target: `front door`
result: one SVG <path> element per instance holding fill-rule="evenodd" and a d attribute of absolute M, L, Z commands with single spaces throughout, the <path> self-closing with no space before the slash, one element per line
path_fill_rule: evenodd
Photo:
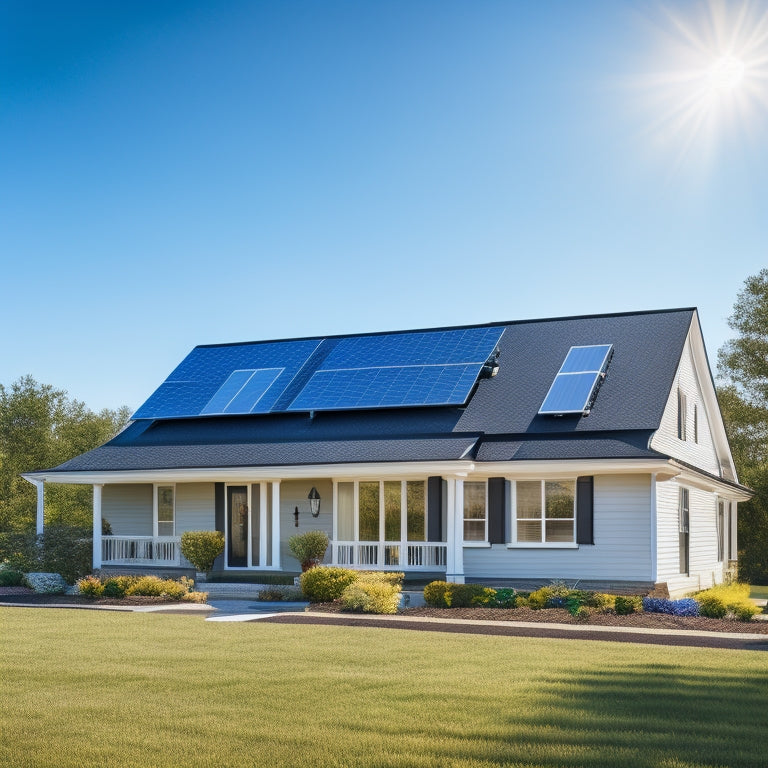
<path fill-rule="evenodd" d="M 227 486 L 228 541 L 228 567 L 247 567 L 247 547 L 249 531 L 248 494 L 246 486 Z"/>

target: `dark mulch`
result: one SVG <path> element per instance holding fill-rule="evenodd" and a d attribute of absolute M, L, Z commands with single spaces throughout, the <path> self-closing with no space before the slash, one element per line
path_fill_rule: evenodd
<path fill-rule="evenodd" d="M 502 622 L 558 623 L 585 626 L 606 626 L 725 632 L 751 633 L 768 634 L 768 622 L 758 621 L 745 622 L 697 617 L 682 617 L 656 613 L 640 613 L 625 615 L 591 613 L 588 622 L 579 621 L 566 610 L 557 608 L 537 610 L 526 607 L 511 609 L 477 608 L 433 608 L 424 606 L 404 609 L 399 614 L 404 617 L 424 617 Z M 326 612 L 341 613 L 340 605 L 336 603 L 312 604 L 308 610 Z"/>
<path fill-rule="evenodd" d="M 588 625 L 576 634 L 573 630 L 561 629 L 542 623 L 540 627 L 521 627 L 500 621 L 489 624 L 428 623 L 408 620 L 404 617 L 396 621 L 372 617 L 356 618 L 342 613 L 332 616 L 323 616 L 306 612 L 277 615 L 259 620 L 263 622 L 283 624 L 310 624 L 340 626 L 359 628 L 374 628 L 499 636 L 596 641 L 623 642 L 670 646 L 711 648 L 738 650 L 768 651 L 768 636 L 765 641 L 748 638 L 743 639 L 724 636 L 719 637 L 673 634 L 654 635 L 635 633 L 589 631 Z"/>
<path fill-rule="evenodd" d="M 142 596 L 129 596 L 122 598 L 90 598 L 80 595 L 39 594 L 26 587 L 1 587 L 0 592 L 0 604 L 57 605 L 68 605 L 87 606 L 102 605 L 125 606 L 141 606 L 170 604 L 180 603 L 180 601 L 160 597 Z"/>

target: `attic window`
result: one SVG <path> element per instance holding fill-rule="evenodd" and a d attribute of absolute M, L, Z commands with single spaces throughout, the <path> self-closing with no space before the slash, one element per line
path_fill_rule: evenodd
<path fill-rule="evenodd" d="M 541 415 L 549 415 L 560 416 L 570 414 L 588 415 L 596 397 L 597 393 L 613 354 L 613 347 L 610 343 L 605 345 L 575 346 L 570 348 L 538 412 Z"/>

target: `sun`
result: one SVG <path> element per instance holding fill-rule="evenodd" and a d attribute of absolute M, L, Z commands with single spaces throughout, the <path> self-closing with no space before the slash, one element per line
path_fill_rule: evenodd
<path fill-rule="evenodd" d="M 643 109 L 652 116 L 648 129 L 660 145 L 675 149 L 678 162 L 689 157 L 696 160 L 710 159 L 731 140 L 764 133 L 768 124 L 768 6 L 764 2 L 710 0 L 697 5 L 689 4 L 662 9 L 652 22 L 654 33 L 653 68 L 635 82 L 639 87 Z"/>

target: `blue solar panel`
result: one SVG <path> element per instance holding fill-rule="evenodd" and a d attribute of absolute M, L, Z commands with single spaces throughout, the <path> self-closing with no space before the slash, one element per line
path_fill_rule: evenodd
<path fill-rule="evenodd" d="M 261 399 L 270 387 L 284 370 L 282 367 L 256 370 L 235 370 L 202 410 L 200 415 L 206 415 L 226 413 L 241 414 L 253 412 Z"/>
<path fill-rule="evenodd" d="M 464 402 L 475 383 L 480 372 L 481 364 L 463 365 L 456 364 L 441 366 L 400 366 L 319 371 L 314 374 L 305 388 L 290 406 L 289 410 L 326 410 L 459 404 Z"/>
<path fill-rule="evenodd" d="M 233 403 L 227 408 L 226 413 L 268 413 L 321 343 L 321 339 L 291 341 L 203 347 L 195 348 L 158 389 L 136 412 L 132 418 L 178 418 L 221 413 L 220 408 L 233 399 L 256 371 L 270 369 L 274 370 L 283 369 L 271 385 L 265 385 L 265 391 L 258 397 L 259 379 L 255 378 L 251 386 L 254 391 L 247 390 L 238 404 L 243 409 L 235 411 Z M 250 371 L 250 374 L 235 374 L 241 371 Z"/>
<path fill-rule="evenodd" d="M 571 347 L 538 412 L 543 415 L 587 414 L 595 398 L 597 389 L 603 378 L 612 353 L 612 345 L 585 346 Z"/>
<path fill-rule="evenodd" d="M 365 408 L 459 405 L 466 402 L 485 362 L 493 355 L 504 329 L 498 327 L 429 331 L 341 338 L 303 389 L 288 407 L 288 411 L 319 410 L 341 410 Z"/>
<path fill-rule="evenodd" d="M 159 388 L 135 414 L 133 418 L 174 418 L 234 414 L 458 404 L 466 402 L 484 365 L 493 354 L 504 331 L 502 326 L 436 331 L 422 331 L 335 338 L 202 347 L 195 348 Z"/>

